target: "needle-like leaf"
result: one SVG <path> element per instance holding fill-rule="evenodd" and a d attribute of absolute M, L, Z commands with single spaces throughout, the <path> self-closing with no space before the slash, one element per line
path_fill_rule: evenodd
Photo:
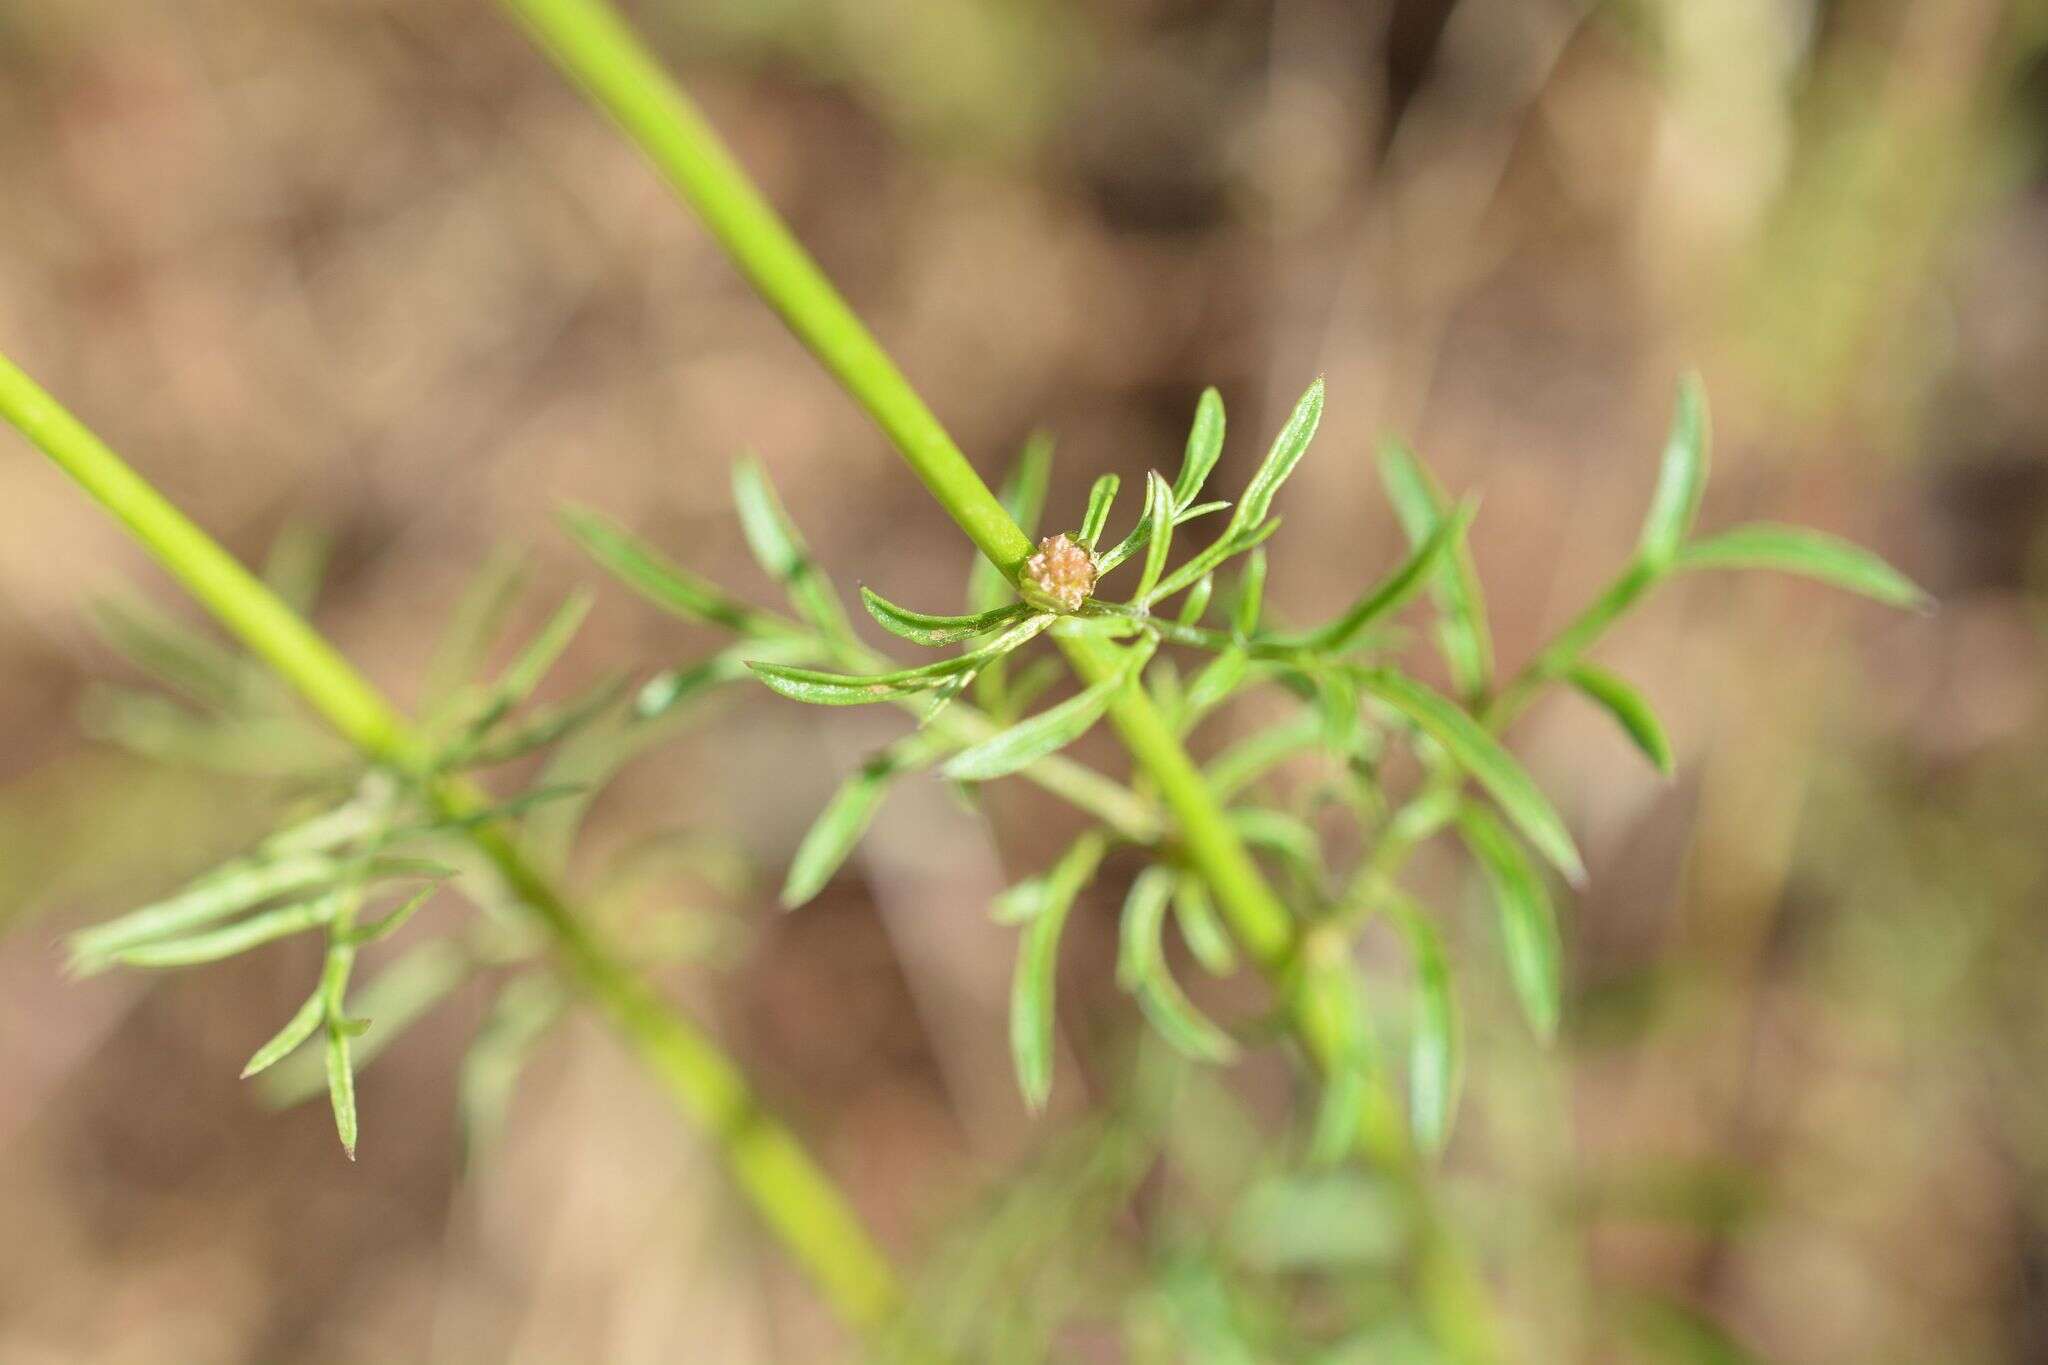
<path fill-rule="evenodd" d="M 1186 445 L 1183 465 L 1173 484 L 1172 499 L 1176 509 L 1185 511 L 1199 494 L 1220 456 L 1225 436 L 1225 415 L 1223 402 L 1216 388 L 1208 387 L 1200 395 Z"/>
<path fill-rule="evenodd" d="M 317 989 L 303 1003 L 299 1009 L 276 1034 L 253 1054 L 241 1073 L 241 1078 L 246 1079 L 261 1073 L 302 1045 L 319 1027 L 324 1017 L 324 997 Z"/>
<path fill-rule="evenodd" d="M 1092 486 L 1086 511 L 1076 542 L 1092 552 L 1096 548 L 1120 487 L 1119 475 L 1111 473 L 1100 476 Z"/>
<path fill-rule="evenodd" d="M 1178 874 L 1168 866 L 1155 864 L 1138 875 L 1128 894 L 1122 915 L 1117 974 L 1119 985 L 1136 996 L 1144 1013 L 1163 1038 L 1178 1050 L 1199 1060 L 1223 1064 L 1237 1055 L 1237 1045 L 1227 1033 L 1193 1007 L 1174 980 L 1164 954 L 1161 933 Z"/>
<path fill-rule="evenodd" d="M 781 585 L 800 615 L 830 639 L 850 640 L 853 634 L 838 594 L 813 561 L 805 541 L 784 508 L 762 463 L 751 454 L 735 462 L 731 486 L 745 539 L 760 566 Z"/>
<path fill-rule="evenodd" d="M 1528 773 L 1498 742 L 1463 711 L 1437 693 L 1403 675 L 1387 669 L 1353 669 L 1352 675 L 1363 689 L 1406 716 L 1438 744 L 1490 794 L 1533 845 L 1575 884 L 1583 879 L 1584 866 L 1565 823 Z"/>
<path fill-rule="evenodd" d="M 1299 636 L 1273 639 L 1272 644 L 1322 653 L 1342 652 L 1364 630 L 1408 602 L 1425 587 L 1431 576 L 1460 543 L 1476 512 L 1476 506 L 1468 501 L 1447 518 L 1439 519 L 1429 535 L 1391 575 L 1359 598 L 1349 609 L 1325 626 Z"/>
<path fill-rule="evenodd" d="M 1409 1063 L 1410 1120 L 1417 1146 L 1425 1152 L 1439 1152 L 1450 1134 L 1460 1090 L 1461 1042 L 1455 998 L 1441 938 L 1425 908 L 1396 893 L 1386 901 L 1391 918 L 1408 943 L 1415 968 L 1414 998 L 1410 1014 Z"/>
<path fill-rule="evenodd" d="M 1581 660 L 1568 669 L 1564 676 L 1576 689 L 1607 711 L 1659 771 L 1668 775 L 1673 767 L 1672 751 L 1661 725 L 1647 701 L 1630 685 L 1612 673 Z"/>
<path fill-rule="evenodd" d="M 1555 1037 L 1560 1012 L 1560 943 L 1554 908 L 1540 873 L 1500 823 L 1482 807 L 1467 803 L 1459 812 L 1458 827 L 1490 883 L 1499 909 L 1503 948 L 1513 985 L 1534 1030 L 1545 1040 Z"/>
<path fill-rule="evenodd" d="M 603 568 L 654 605 L 677 616 L 729 629 L 743 635 L 763 637 L 789 634 L 792 624 L 736 600 L 712 583 L 679 566 L 646 541 L 631 534 L 611 520 L 591 510 L 573 506 L 561 508 L 556 515 L 568 534 Z"/>
<path fill-rule="evenodd" d="M 1263 523 L 1274 497 L 1298 464 L 1313 438 L 1323 412 L 1325 388 L 1323 379 L 1319 377 L 1302 396 L 1234 509 L 1226 537 L 1248 533 Z"/>
<path fill-rule="evenodd" d="M 1162 476 L 1148 470 L 1146 516 L 1148 525 L 1145 561 L 1137 587 L 1132 596 L 1132 602 L 1142 605 L 1147 603 L 1149 594 L 1161 578 L 1170 548 L 1172 535 L 1173 495 Z"/>
<path fill-rule="evenodd" d="M 1016 771 L 1075 741 L 1098 721 L 1118 691 L 1141 670 L 1151 650 L 1141 648 L 1121 672 L 1086 688 L 1081 693 L 958 753 L 941 768 L 941 775 L 953 781 L 987 781 Z"/>
<path fill-rule="evenodd" d="M 1877 555 L 1853 543 L 1831 535 L 1794 526 L 1760 523 L 1740 527 L 1685 546 L 1672 563 L 1676 569 L 1767 569 L 1807 577 L 1899 607 L 1927 608 L 1932 598 Z"/>
<path fill-rule="evenodd" d="M 1017 602 L 972 615 L 929 615 L 898 606 L 863 585 L 861 592 L 863 604 L 874 619 L 893 634 L 921 645 L 936 647 L 950 645 L 985 634 L 1021 619 L 1032 610 L 1025 603 Z"/>
<path fill-rule="evenodd" d="M 1434 576 L 1434 595 L 1445 616 L 1437 631 L 1439 647 L 1450 669 L 1457 692 L 1469 701 L 1482 697 L 1492 687 L 1493 653 L 1483 594 L 1469 546 L 1460 541 L 1451 560 L 1438 566 Z M 1412 452 L 1397 441 L 1384 441 L 1379 458 L 1382 482 L 1411 546 L 1424 544 L 1448 513 L 1446 499 Z"/>
<path fill-rule="evenodd" d="M 1027 1106 L 1034 1111 L 1042 1110 L 1050 1094 L 1053 1066 L 1055 979 L 1060 938 L 1075 897 L 1092 877 L 1108 845 L 1100 831 L 1089 831 L 1076 840 L 1047 878 L 1027 920 L 1019 948 L 1011 998 L 1010 1037 L 1016 1071 Z"/>
<path fill-rule="evenodd" d="M 1680 382 L 1675 413 L 1663 455 L 1659 477 L 1639 543 L 1638 558 L 1656 571 L 1669 565 L 1691 531 L 1704 491 L 1709 469 L 1708 415 L 1703 385 L 1697 375 L 1688 375 Z"/>

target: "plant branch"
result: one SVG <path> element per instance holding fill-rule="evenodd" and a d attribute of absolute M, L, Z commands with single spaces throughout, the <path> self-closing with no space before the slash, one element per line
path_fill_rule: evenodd
<path fill-rule="evenodd" d="M 711 231 L 746 278 L 891 438 L 902 457 L 981 552 L 1014 585 L 1033 546 L 923 401 L 753 184 L 704 117 L 606 0 L 504 0 L 563 71 L 631 138 Z M 1269 886 L 1171 726 L 1136 679 L 1121 689 L 1107 714 L 1174 818 L 1189 860 L 1208 882 L 1233 933 L 1280 992 L 1304 1051 L 1325 1071 L 1344 1065 L 1349 1034 L 1300 987 L 1301 936 L 1295 919 Z M 1460 1360 L 1484 1359 L 1496 1353 L 1471 1313 L 1482 1294 L 1474 1273 L 1444 1240 L 1428 1210 L 1429 1196 L 1416 1176 L 1416 1155 L 1388 1099 L 1367 1102 L 1360 1140 L 1370 1156 L 1401 1178 L 1413 1196 L 1426 1309 Z M 1122 673 L 1126 650 L 1107 640 L 1079 635 L 1055 638 L 1077 674 L 1091 686 Z"/>
<path fill-rule="evenodd" d="M 551 883 L 529 864 L 499 826 L 483 823 L 467 832 L 508 889 L 549 934 L 565 972 L 590 997 L 685 1113 L 714 1140 L 736 1183 L 846 1321 L 873 1330 L 893 1316 L 899 1297 L 894 1273 L 846 1200 L 791 1132 L 763 1108 L 736 1065 L 708 1036 L 595 937 Z M 487 796 L 471 782 L 432 775 L 425 742 L 396 709 L 317 632 L 5 356 L 0 354 L 0 413 L 109 512 L 226 627 L 268 664 L 370 761 L 388 766 L 418 783 L 436 811 L 453 820 L 471 819 L 489 806 Z"/>

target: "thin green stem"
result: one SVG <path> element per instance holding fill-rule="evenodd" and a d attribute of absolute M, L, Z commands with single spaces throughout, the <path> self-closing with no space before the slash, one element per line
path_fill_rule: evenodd
<path fill-rule="evenodd" d="M 564 71 L 620 125 L 697 213 L 747 279 L 777 308 L 793 331 L 882 428 L 926 487 L 986 556 L 1012 580 L 1033 547 L 904 376 L 752 183 L 695 106 L 610 6 L 588 0 L 505 0 Z"/>
<path fill-rule="evenodd" d="M 705 1033 L 593 936 L 557 890 L 529 864 L 499 828 L 483 824 L 469 833 L 510 892 L 551 935 L 561 966 L 597 1005 L 677 1103 L 715 1141 L 737 1184 L 846 1320 L 857 1328 L 878 1329 L 894 1314 L 899 1295 L 893 1271 L 842 1195 L 789 1131 L 762 1108 L 738 1068 Z M 393 706 L 308 624 L 6 357 L 0 355 L 0 413 L 128 528 L 136 540 L 252 651 L 266 661 L 364 756 L 413 778 L 441 814 L 459 821 L 487 808 L 488 798 L 472 782 L 432 776 L 425 742 Z"/>

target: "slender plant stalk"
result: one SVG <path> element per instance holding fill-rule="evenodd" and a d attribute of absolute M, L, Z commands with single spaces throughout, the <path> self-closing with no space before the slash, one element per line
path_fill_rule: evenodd
<path fill-rule="evenodd" d="M 549 933 L 564 971 L 592 999 L 681 1109 L 714 1140 L 735 1181 L 850 1326 L 877 1329 L 893 1316 L 900 1296 L 893 1271 L 843 1196 L 790 1131 L 763 1108 L 735 1063 L 699 1028 L 594 936 L 551 883 L 526 861 L 499 827 L 484 825 L 469 834 L 511 893 Z M 487 796 L 471 782 L 429 775 L 425 742 L 398 711 L 317 632 L 5 356 L 0 354 L 0 413 L 130 530 L 132 536 L 253 652 L 263 659 L 366 758 L 413 777 L 439 812 L 456 819 L 472 817 L 487 806 Z"/>
<path fill-rule="evenodd" d="M 892 440 L 903 459 L 987 559 L 1014 583 L 1033 546 L 922 399 L 752 182 L 703 115 L 606 0 L 503 0 L 565 73 L 632 139 L 709 229 L 744 276 Z M 1135 678 L 1110 704 L 1110 720 L 1176 820 L 1185 854 L 1209 883 L 1235 936 L 1281 992 L 1300 1042 L 1319 1066 L 1329 1070 L 1344 1061 L 1349 1031 L 1299 987 L 1301 938 L 1294 918 L 1267 883 L 1171 726 Z M 1413 1151 L 1390 1099 L 1367 1102 L 1360 1138 L 1370 1157 L 1403 1178 L 1417 1210 L 1425 1307 L 1460 1359 L 1484 1359 L 1496 1353 L 1484 1326 L 1484 1298 L 1473 1273 L 1436 1232 Z M 1099 638 L 1067 637 L 1057 640 L 1079 677 L 1092 685 L 1123 669 L 1125 648 Z"/>

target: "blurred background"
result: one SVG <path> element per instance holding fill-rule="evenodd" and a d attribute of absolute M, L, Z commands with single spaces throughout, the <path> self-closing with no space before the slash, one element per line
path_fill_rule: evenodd
<path fill-rule="evenodd" d="M 1414 884 L 1451 910 L 1470 1029 L 1466 1106 L 1441 1180 L 1521 1360 L 2048 1361 L 2048 696 L 2048 6 L 2024 0 L 641 0 L 631 12 L 991 479 L 1034 429 L 1059 439 L 1049 525 L 1073 525 L 1095 473 L 1173 469 L 1200 386 L 1222 388 L 1233 431 L 1219 485 L 1236 487 L 1310 377 L 1330 381 L 1323 434 L 1283 497 L 1268 597 L 1294 619 L 1335 608 L 1403 553 L 1370 460 L 1383 432 L 1410 438 L 1450 488 L 1484 494 L 1472 541 L 1507 664 L 1525 659 L 1625 558 L 1646 504 L 1677 375 L 1697 365 L 1713 398 L 1716 464 L 1702 525 L 1797 519 L 1875 544 L 1942 602 L 1919 618 L 1775 578 L 1707 576 L 1666 589 L 1599 650 L 1653 699 L 1675 737 L 1679 776 L 1662 781 L 1586 706 L 1546 701 L 1511 736 L 1582 838 L 1591 883 L 1566 902 L 1566 1035 L 1545 1052 L 1517 1020 L 1484 911 L 1451 858 L 1418 863 Z M 758 451 L 828 571 L 933 611 L 957 600 L 968 560 L 960 536 L 632 153 L 482 0 L 0 0 L 0 344 L 245 559 L 325 547 L 316 621 L 381 683 L 413 700 L 471 574 L 511 546 L 531 556 L 527 628 L 588 569 L 550 519 L 563 499 L 604 509 L 739 591 L 772 602 L 728 511 L 728 462 Z M 92 626 L 109 596 L 197 617 L 101 514 L 9 432 L 0 450 L 0 1361 L 820 1361 L 847 1349 L 685 1129 L 598 1027 L 572 1018 L 534 1050 L 497 1140 L 463 1154 L 455 1080 L 490 984 L 460 987 L 363 1072 L 361 1160 L 347 1163 L 319 1103 L 273 1112 L 234 1077 L 318 970 L 297 944 L 192 973 L 65 979 L 59 935 L 171 888 L 272 827 L 285 783 L 264 755 L 125 735 L 105 688 L 138 681 Z M 1008 783 L 980 822 L 933 783 L 905 784 L 846 873 L 800 916 L 772 909 L 783 868 L 838 776 L 903 727 L 899 718 L 815 712 L 733 689 L 607 789 L 572 865 L 587 885 L 655 838 L 691 850 L 631 892 L 671 920 L 672 989 L 726 1038 L 905 1258 L 945 1271 L 936 1310 L 1005 1320 L 998 1359 L 1260 1359 L 1146 1343 L 1205 1307 L 1308 1300 L 1394 1256 L 1372 1182 L 1281 1170 L 1298 1082 L 1283 1054 L 1192 1080 L 1162 1117 L 1110 966 L 1123 881 L 1112 864 L 1066 935 L 1059 1086 L 1047 1118 L 1027 1119 L 1009 1073 L 1003 1014 L 1015 931 L 988 921 L 988 898 L 1061 848 L 1072 820 Z M 558 685 L 697 658 L 714 642 L 607 585 Z M 1202 989 L 1223 1014 L 1255 1012 L 1262 993 L 1239 981 Z M 1394 1338 L 1300 1359 L 1424 1359 Z"/>

